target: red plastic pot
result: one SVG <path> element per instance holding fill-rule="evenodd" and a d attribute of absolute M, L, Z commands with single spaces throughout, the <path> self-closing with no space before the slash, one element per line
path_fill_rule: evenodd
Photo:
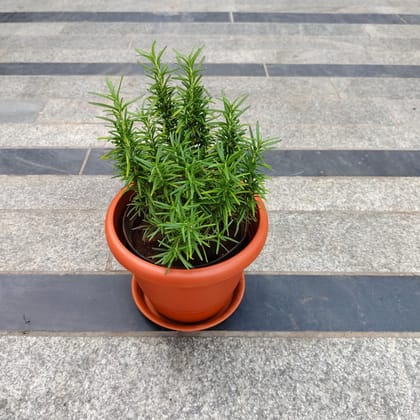
<path fill-rule="evenodd" d="M 132 289 L 135 302 L 144 315 L 159 325 L 176 330 L 189 331 L 205 329 L 220 323 L 236 309 L 242 299 L 244 291 L 244 269 L 254 261 L 261 251 L 265 243 L 268 231 L 268 216 L 263 202 L 260 198 L 256 197 L 258 205 L 258 220 L 255 224 L 255 233 L 246 246 L 238 253 L 226 260 L 206 267 L 188 269 L 172 268 L 168 270 L 164 267 L 145 261 L 130 251 L 123 243 L 122 227 L 122 217 L 127 204 L 130 199 L 130 195 L 125 193 L 127 189 L 122 189 L 113 199 L 107 211 L 105 222 L 105 232 L 107 241 L 111 251 L 120 264 L 133 274 L 133 280 Z"/>

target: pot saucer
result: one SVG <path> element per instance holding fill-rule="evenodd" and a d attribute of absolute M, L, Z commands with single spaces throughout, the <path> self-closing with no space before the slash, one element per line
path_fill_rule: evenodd
<path fill-rule="evenodd" d="M 234 291 L 231 302 L 214 316 L 201 322 L 193 323 L 183 323 L 171 320 L 159 314 L 154 308 L 148 299 L 144 296 L 133 275 L 131 287 L 132 295 L 135 303 L 140 312 L 151 321 L 160 326 L 172 330 L 186 332 L 193 332 L 208 329 L 219 324 L 228 318 L 237 309 L 243 298 L 245 290 L 245 278 L 243 274 L 242 277 L 238 285 Z"/>

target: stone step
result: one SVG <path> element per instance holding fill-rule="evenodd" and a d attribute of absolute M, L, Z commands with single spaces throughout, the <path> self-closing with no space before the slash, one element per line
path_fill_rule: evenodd
<path fill-rule="evenodd" d="M 394 177 L 273 177 L 267 180 L 266 185 L 268 192 L 266 204 L 268 210 L 274 212 L 348 212 L 409 213 L 420 212 L 420 179 L 416 177 L 405 178 Z M 123 185 L 119 180 L 106 175 L 85 176 L 35 175 L 20 176 L 0 175 L 0 182 L 2 186 L 0 193 L 0 210 L 105 210 L 113 197 Z"/>
<path fill-rule="evenodd" d="M 19 23 L 8 22 L 7 25 L 0 25 L 0 36 L 27 37 L 34 33 L 41 37 L 50 36 L 98 35 L 107 36 L 118 35 L 122 37 L 129 36 L 137 36 L 139 32 L 149 36 L 174 34 L 178 36 L 199 35 L 209 37 L 219 36 L 223 34 L 227 36 L 237 36 L 244 35 L 250 37 L 259 36 L 282 37 L 287 36 L 291 37 L 314 36 L 335 38 L 355 36 L 359 38 L 366 38 L 377 39 L 392 38 L 394 43 L 398 39 L 407 40 L 407 45 L 410 40 L 419 38 L 419 25 L 390 25 L 384 24 L 378 25 L 371 23 L 346 25 L 334 23 L 284 23 L 280 24 L 267 22 L 250 23 L 246 22 L 236 23 L 212 23 L 200 22 L 200 24 L 185 22 L 181 23 L 165 22 L 82 22 L 28 22 L 23 25 Z"/>
<path fill-rule="evenodd" d="M 283 140 L 274 146 L 278 149 L 345 150 L 420 150 L 420 139 L 417 134 L 420 127 L 416 124 L 392 125 L 386 126 L 379 124 L 344 124 L 340 125 L 322 124 L 284 124 L 279 120 L 278 125 L 262 126 L 263 134 L 267 136 L 271 134 L 279 137 Z M 5 123 L 0 126 L 4 135 L 0 137 L 0 148 L 15 148 L 58 147 L 81 148 L 94 147 L 99 148 L 109 146 L 106 142 L 96 140 L 100 136 L 106 135 L 106 130 L 102 124 L 55 123 L 37 124 Z"/>
<path fill-rule="evenodd" d="M 334 99 L 360 98 L 365 99 L 382 98 L 394 100 L 420 99 L 420 83 L 417 78 L 394 78 L 374 77 L 368 78 L 358 77 L 272 77 L 206 76 L 203 81 L 212 96 L 219 97 L 222 91 L 230 97 L 234 97 L 242 93 L 250 95 L 250 101 L 262 94 L 266 95 L 270 94 L 288 98 L 300 97 L 311 98 L 329 98 Z M 79 76 L 75 75 L 69 76 L 35 76 L 10 75 L 2 77 L 2 98 L 34 98 L 46 99 L 50 98 L 93 100 L 92 92 L 106 92 L 105 80 L 109 79 L 115 84 L 119 84 L 120 76 L 109 76 L 101 75 Z M 124 76 L 122 91 L 123 97 L 134 97 L 144 92 L 148 85 L 148 81 L 143 75 L 137 76 Z"/>
<path fill-rule="evenodd" d="M 374 0 L 367 4 L 362 0 L 354 0 L 346 1 L 344 5 L 342 0 L 334 0 L 318 4 L 308 0 L 294 0 L 268 1 L 256 4 L 250 0 L 215 0 L 211 4 L 186 0 L 179 0 L 175 2 L 168 0 L 160 0 L 157 4 L 153 4 L 146 0 L 124 0 L 117 3 L 113 2 L 105 2 L 101 0 L 95 0 L 87 3 L 82 0 L 63 0 L 59 3 L 49 0 L 44 1 L 42 5 L 28 0 L 4 0 L 1 5 L 0 12 L 56 11 L 60 12 L 64 11 L 113 11 L 118 12 L 145 11 L 154 12 L 213 11 L 276 12 L 349 13 L 415 13 L 420 11 L 419 7 L 412 3 L 394 2 L 387 0 Z"/>
<path fill-rule="evenodd" d="M 168 61 L 174 61 L 175 56 L 173 48 L 179 51 L 188 53 L 192 48 L 198 48 L 204 45 L 204 53 L 209 61 L 219 61 L 212 54 L 227 54 L 223 61 L 230 62 L 276 62 L 273 56 L 268 56 L 267 52 L 274 50 L 280 51 L 276 54 L 280 58 L 282 53 L 289 50 L 296 53 L 300 51 L 311 50 L 318 54 L 321 50 L 346 51 L 353 50 L 353 54 L 383 50 L 399 52 L 405 51 L 414 53 L 418 51 L 420 40 L 420 24 L 416 35 L 411 38 L 372 37 L 369 33 L 363 36 L 354 35 L 335 37 L 314 35 L 304 36 L 268 34 L 261 36 L 246 34 L 246 28 L 241 28 L 242 32 L 234 35 L 230 35 L 223 32 L 223 28 L 216 34 L 201 34 L 205 39 L 197 40 L 197 34 L 178 34 L 174 27 L 174 33 L 159 34 L 158 48 L 167 47 L 166 57 Z M 10 35 L 2 38 L 2 49 L 16 51 L 45 49 L 45 45 L 49 45 L 49 49 L 76 50 L 104 50 L 103 34 L 76 34 L 66 34 L 60 35 L 41 35 L 34 37 L 30 35 Z M 107 34 L 105 49 L 133 49 L 133 62 L 136 58 L 135 48 L 148 49 L 157 35 L 139 35 L 138 31 L 124 36 L 117 34 Z M 252 53 L 252 58 L 246 58 L 245 51 Z M 243 59 L 235 59 L 235 54 L 242 54 Z M 224 44 L 219 45 L 222 39 Z M 228 52 L 233 53 L 229 57 Z M 256 55 L 259 51 L 261 55 Z"/>
<path fill-rule="evenodd" d="M 254 124 L 258 120 L 267 136 L 278 136 L 281 127 L 288 125 L 364 125 L 369 124 L 387 126 L 406 125 L 415 126 L 419 125 L 420 99 L 394 100 L 387 98 L 362 98 L 352 97 L 340 99 L 332 97 L 285 97 L 279 102 L 277 95 L 251 92 L 248 98 L 248 104 L 253 106 L 244 114 L 243 121 Z M 21 112 L 22 116 L 32 122 L 46 124 L 69 123 L 82 124 L 99 122 L 96 116 L 100 115 L 100 109 L 88 103 L 88 100 L 55 98 L 44 100 L 35 98 L 30 100 L 6 99 L 1 100 L 0 115 L 0 122 L 17 122 L 17 113 Z M 13 114 L 10 108 L 14 109 Z"/>
<path fill-rule="evenodd" d="M 321 42 L 314 48 L 309 47 L 305 44 L 310 44 L 310 38 L 300 49 L 282 48 L 266 46 L 263 38 L 260 44 L 241 49 L 236 47 L 236 42 L 226 42 L 225 39 L 211 42 L 208 38 L 205 43 L 207 61 L 215 63 L 229 63 L 233 62 L 250 63 L 260 62 L 265 63 L 314 64 L 351 64 L 356 65 L 360 63 L 375 65 L 420 65 L 420 55 L 416 47 L 411 47 L 405 50 L 397 47 L 389 55 L 389 47 L 385 45 L 370 48 L 366 46 L 356 46 L 350 43 L 344 44 L 327 40 Z M 136 58 L 133 52 L 134 48 L 148 48 L 151 43 L 133 40 L 120 49 L 107 47 L 99 49 L 94 47 L 90 48 L 43 48 L 34 49 L 14 48 L 0 50 L 0 62 L 5 63 L 21 62 L 38 63 L 48 62 L 53 63 L 82 63 L 101 62 L 118 63 L 135 62 Z M 178 41 L 165 43 L 169 48 L 176 47 L 185 52 L 189 52 L 191 48 L 202 46 L 204 42 L 197 42 L 195 36 L 190 42 Z"/>
<path fill-rule="evenodd" d="M 247 273 L 245 280 L 245 294 L 241 304 L 230 318 L 212 329 L 211 333 L 224 332 L 228 334 L 254 332 L 266 332 L 288 334 L 329 333 L 339 335 L 368 333 L 374 331 L 378 333 L 418 333 L 420 313 L 417 296 L 420 283 L 420 276 L 408 276 L 378 275 L 370 276 L 330 275 L 278 275 L 274 274 L 256 275 Z M 53 333 L 105 333 L 132 334 L 163 333 L 162 328 L 154 325 L 140 314 L 131 297 L 131 275 L 127 273 L 115 274 L 0 274 L 0 331 L 35 333 L 46 331 Z"/>
<path fill-rule="evenodd" d="M 0 363 L 4 388 L 2 395 L 2 410 L 5 418 L 32 418 L 35 412 L 38 419 L 65 418 L 84 418 L 131 419 L 141 417 L 153 419 L 206 419 L 210 418 L 231 419 L 284 418 L 295 419 L 324 418 L 346 419 L 350 415 L 356 418 L 419 418 L 420 412 L 418 401 L 418 380 L 416 374 L 420 352 L 419 338 L 321 338 L 317 337 L 287 338 L 257 336 L 249 337 L 195 337 L 178 335 L 174 336 L 148 337 L 20 337 L 10 336 L 0 337 L 2 352 Z"/>
<path fill-rule="evenodd" d="M 264 250 L 258 259 L 249 268 L 249 272 L 306 273 L 363 273 L 367 274 L 382 273 L 420 273 L 420 268 L 418 256 L 420 251 L 420 213 L 380 213 L 279 211 L 270 213 L 270 233 Z M 0 263 L 0 271 L 29 273 L 34 272 L 91 272 L 120 271 L 120 267 L 112 263 L 109 268 L 109 254 L 103 235 L 103 221 L 105 210 L 2 210 L 2 227 L 0 235 L 0 250 L 3 257 Z"/>

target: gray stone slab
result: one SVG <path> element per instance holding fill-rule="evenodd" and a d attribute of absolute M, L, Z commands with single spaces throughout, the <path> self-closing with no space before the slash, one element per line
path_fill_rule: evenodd
<path fill-rule="evenodd" d="M 266 184 L 268 192 L 266 205 L 269 211 L 344 211 L 357 212 L 361 211 L 378 212 L 420 212 L 420 180 L 416 178 L 363 178 L 282 177 L 274 177 L 267 180 Z M 85 209 L 106 209 L 111 200 L 122 185 L 118 179 L 100 175 L 87 177 L 73 176 L 55 176 L 37 175 L 15 176 L 0 176 L 0 183 L 3 187 L 0 191 L 0 209 L 7 210 L 32 209 L 36 210 L 47 209 L 68 209 L 72 210 Z M 56 195 L 58 188 L 61 193 Z M 19 194 L 14 193 L 19 190 Z"/>
<path fill-rule="evenodd" d="M 419 15 L 409 14 L 402 14 L 404 15 L 400 15 L 401 20 L 405 23 L 412 25 L 419 25 L 420 23 L 420 17 Z"/>
<path fill-rule="evenodd" d="M 220 97 L 223 90 L 230 98 L 244 94 L 250 95 L 248 102 L 262 94 L 280 95 L 284 97 L 304 96 L 309 97 L 330 97 L 339 98 L 330 78 L 277 78 L 237 76 L 204 76 L 204 84 L 214 98 Z M 115 76 L 92 75 L 88 76 L 2 76 L 0 80 L 0 86 L 7 92 L 24 97 L 50 98 L 77 99 L 87 98 L 87 100 L 94 100 L 93 92 L 103 92 L 107 90 L 105 79 L 109 79 L 115 84 L 119 84 L 120 76 Z M 124 98 L 135 98 L 145 92 L 149 83 L 144 75 L 124 77 L 122 91 Z"/>
<path fill-rule="evenodd" d="M 0 75 L 96 75 L 140 75 L 144 74 L 143 68 L 135 63 L 2 63 L 0 66 Z M 219 76 L 223 75 L 228 76 L 265 76 L 265 71 L 262 63 L 206 63 L 203 67 L 204 74 L 210 76 Z"/>
<path fill-rule="evenodd" d="M 105 154 L 103 150 L 97 149 L 92 149 L 90 153 L 84 169 L 82 175 L 96 175 L 100 174 L 111 175 L 115 175 L 117 172 L 114 167 L 113 161 L 107 159 L 103 159 L 104 154 Z"/>
<path fill-rule="evenodd" d="M 420 251 L 420 217 L 418 213 L 378 213 L 328 212 L 275 212 L 270 215 L 270 228 L 268 240 L 262 254 L 249 268 L 250 272 L 316 273 L 420 273 L 420 264 L 418 256 Z"/>
<path fill-rule="evenodd" d="M 85 177 L 75 176 L 62 176 L 56 175 L 52 176 L 38 175 L 14 176 L 0 176 L 0 210 L 52 210 L 56 209 L 61 210 L 83 210 L 106 209 L 114 196 L 122 186 L 119 181 L 108 176 Z"/>
<path fill-rule="evenodd" d="M 20 22 L 24 23 L 29 22 L 72 22 L 76 21 L 99 22 L 229 22 L 229 16 L 228 12 L 180 12 L 164 13 L 142 12 L 105 12 L 101 11 L 89 12 L 67 12 L 62 11 L 58 12 L 6 12 L 0 13 L 0 22 Z"/>
<path fill-rule="evenodd" d="M 277 136 L 283 140 L 276 147 L 283 149 L 329 149 L 352 150 L 362 149 L 367 150 L 420 150 L 420 138 L 417 133 L 419 129 L 419 125 L 386 125 L 378 123 L 350 124 L 335 125 L 326 123 L 322 124 L 295 124 L 283 125 L 281 121 L 277 121 L 273 120 L 263 124 L 263 133 L 268 136 Z"/>
<path fill-rule="evenodd" d="M 28 99 L 32 99 L 34 95 L 31 95 L 29 92 L 31 91 L 32 87 L 30 82 L 37 82 L 32 80 L 28 80 L 26 77 L 18 76 L 1 76 L 0 81 L 0 86 L 3 98 L 7 98 L 20 99 L 27 101 Z"/>
<path fill-rule="evenodd" d="M 5 36 L 27 35 L 26 36 L 35 34 L 38 36 L 54 36 L 59 34 L 62 32 L 66 25 L 65 23 L 49 22 L 51 23 L 43 22 L 41 23 L 10 23 L 4 24 L 0 26 L 0 35 Z"/>
<path fill-rule="evenodd" d="M 371 49 L 364 45 L 352 45 L 347 42 L 341 49 L 337 42 L 333 44 L 325 40 L 316 48 L 309 46 L 309 39 L 306 46 L 295 50 L 289 45 L 281 49 L 274 44 L 264 45 L 264 40 L 251 48 L 234 46 L 227 46 L 228 42 L 225 38 L 217 40 L 212 47 L 207 44 L 206 57 L 208 62 L 219 63 L 244 63 L 248 64 L 263 63 L 287 63 L 295 65 L 308 64 L 327 65 L 331 63 L 338 65 L 358 65 L 362 63 L 373 66 L 364 72 L 371 77 L 418 77 L 417 67 L 420 63 L 420 53 L 401 51 L 396 51 L 392 54 L 387 53 L 386 47 Z M 1 74 L 58 74 L 41 67 L 38 73 L 34 73 L 27 69 L 17 72 L 16 68 L 26 68 L 28 63 L 82 63 L 87 64 L 100 63 L 110 63 L 116 65 L 125 65 L 131 62 L 131 66 L 123 71 L 116 67 L 105 70 L 98 64 L 97 71 L 92 67 L 83 68 L 83 73 L 75 67 L 73 71 L 67 70 L 66 74 L 137 74 L 141 72 L 132 63 L 134 55 L 131 49 L 120 50 L 105 48 L 97 48 L 86 49 L 80 48 L 67 49 L 29 49 L 5 50 L 0 58 L 2 63 Z M 360 71 L 346 69 L 336 70 L 329 68 L 320 70 L 316 68 L 310 70 L 298 70 L 287 67 L 280 67 L 276 69 L 276 76 L 295 71 L 289 76 L 322 76 L 327 77 L 336 72 L 344 73 L 343 77 L 360 77 Z M 179 49 L 183 51 L 189 51 L 199 44 L 188 42 Z M 398 67 L 384 70 L 381 66 L 393 66 L 398 66 L 402 65 L 415 67 L 406 69 Z M 134 39 L 133 46 L 148 48 L 150 44 L 139 44 L 138 39 Z M 175 43 L 171 41 L 169 45 L 174 48 L 181 40 Z M 22 63 L 17 67 L 12 63 Z"/>
<path fill-rule="evenodd" d="M 415 65 L 367 64 L 362 65 L 350 64 L 267 64 L 267 68 L 269 76 L 274 77 L 284 77 L 288 75 L 296 77 L 298 76 L 309 77 L 386 77 L 415 78 L 420 78 L 420 66 Z"/>
<path fill-rule="evenodd" d="M 390 114 L 398 123 L 409 124 L 418 124 L 419 120 L 420 110 L 420 99 L 407 99 L 403 101 L 387 101 L 382 103 L 388 108 Z M 382 101 L 379 99 L 374 100 L 377 102 Z"/>
<path fill-rule="evenodd" d="M 0 123 L 17 122 L 33 122 L 37 117 L 40 112 L 43 108 L 45 104 L 44 102 L 31 100 L 5 99 L 1 98 L 0 101 Z"/>
<path fill-rule="evenodd" d="M 108 23 L 105 25 L 101 23 L 90 22 L 86 23 L 82 22 L 67 23 L 60 33 L 71 35 L 85 34 L 104 35 L 120 34 L 121 35 L 135 35 L 141 33 L 147 36 L 154 35 L 164 35 L 173 34 L 185 36 L 192 35 L 204 37 L 223 36 L 278 36 L 335 36 L 339 37 L 346 36 L 361 36 L 370 34 L 375 25 L 369 25 L 370 32 L 366 30 L 366 25 L 317 24 L 286 24 L 266 23 L 262 24 L 248 23 L 245 22 L 232 25 L 231 23 L 218 23 L 216 24 L 203 22 L 198 25 L 194 23 L 163 23 L 159 22 L 149 23 L 132 23 L 128 22 L 120 23 Z M 418 34 L 419 30 L 416 26 L 406 26 L 402 27 L 393 25 L 386 28 L 392 28 L 397 36 L 406 33 Z M 383 31 L 382 36 L 386 36 L 387 32 Z M 8 31 L 4 34 L 10 34 Z"/>
<path fill-rule="evenodd" d="M 291 332 L 295 331 L 350 332 L 420 332 L 420 309 L 418 303 L 420 276 L 327 276 L 281 275 L 246 275 L 246 294 L 240 306 L 232 316 L 214 329 L 224 331 L 260 331 Z M 120 333 L 156 331 L 163 330 L 139 314 L 131 296 L 131 278 L 130 274 L 118 275 L 7 275 L 0 275 L 0 331 L 17 332 L 116 332 Z"/>
<path fill-rule="evenodd" d="M 271 170 L 265 171 L 272 176 L 301 176 L 362 176 L 415 177 L 420 176 L 420 165 L 419 161 L 420 151 L 397 151 L 335 150 L 272 150 L 266 156 L 266 162 L 271 166 Z M 93 149 L 82 174 L 89 175 L 111 175 L 115 172 L 112 161 L 101 159 L 105 152 L 101 149 Z"/>
<path fill-rule="evenodd" d="M 365 14 L 359 13 L 355 14 L 349 13 L 342 14 L 336 13 L 278 13 L 270 12 L 266 13 L 252 12 L 234 12 L 233 15 L 234 22 L 265 22 L 288 23 L 318 23 L 363 24 L 396 24 L 401 25 L 409 22 L 402 20 L 397 14 Z M 415 24 L 416 20 L 413 18 L 410 24 Z"/>
<path fill-rule="evenodd" d="M 420 28 L 416 25 L 355 25 L 354 28 L 357 29 L 361 29 L 363 33 L 369 35 L 373 39 L 381 39 L 383 43 L 388 38 L 400 39 L 404 39 L 408 40 L 414 38 L 418 38 L 419 36 Z M 353 25 L 349 26 L 353 28 Z"/>
<path fill-rule="evenodd" d="M 104 237 L 103 228 L 104 210 L 87 210 L 83 211 L 65 210 L 37 210 L 8 210 L 1 212 L 0 233 L 0 271 L 7 272 L 87 272 L 104 271 L 108 255 L 107 246 Z"/>
<path fill-rule="evenodd" d="M 87 150 L 83 149 L 0 149 L 0 175 L 7 175 L 13 174 L 18 175 L 43 174 L 78 174 L 81 168 L 86 155 Z"/>
<path fill-rule="evenodd" d="M 379 63 L 383 65 L 400 66 L 398 65 L 411 66 L 418 66 L 420 62 L 420 53 L 417 51 L 409 51 L 389 50 L 381 48 L 369 49 L 369 58 L 366 62 L 370 64 L 375 64 Z M 407 69 L 408 72 L 412 70 Z"/>
<path fill-rule="evenodd" d="M 60 49 L 64 50 L 71 49 L 102 49 L 104 45 L 103 35 L 91 35 L 87 38 L 85 34 L 75 34 L 70 36 L 69 34 L 47 35 L 29 33 L 24 35 L 18 34 L 8 36 L 1 39 L 2 48 L 11 50 L 28 49 L 44 49 L 47 44 L 50 49 Z M 126 36 L 115 34 L 107 34 L 106 49 L 131 49 L 131 44 L 132 36 Z M 135 56 L 133 51 L 133 58 Z"/>
<path fill-rule="evenodd" d="M 349 98 L 345 99 L 339 99 L 316 97 L 312 98 L 298 97 L 282 97 L 280 101 L 276 96 L 259 94 L 249 98 L 249 102 L 252 106 L 243 116 L 244 121 L 254 124 L 256 120 L 259 120 L 262 128 L 273 125 L 304 124 L 350 125 L 369 124 L 395 125 L 396 121 L 389 112 L 389 108 L 392 104 L 386 103 L 386 99 L 379 101 L 374 101 L 367 99 Z"/>
<path fill-rule="evenodd" d="M 235 11 L 257 12 L 283 12 L 324 13 L 400 13 L 404 8 L 411 9 L 415 6 L 411 4 L 398 3 L 386 1 L 380 0 L 372 0 L 368 4 L 362 0 L 349 0 L 344 3 L 340 0 L 330 0 L 327 2 L 315 2 L 308 0 L 289 0 L 269 1 L 262 3 L 256 3 L 251 0 L 235 0 Z"/>
<path fill-rule="evenodd" d="M 142 67 L 135 63 L 82 63 L 67 62 L 47 63 L 28 62 L 26 63 L 0 63 L 0 75 L 56 75 L 60 76 L 85 75 L 119 75 L 142 74 L 144 73 Z M 83 50 L 71 50 L 76 56 Z M 51 54 L 51 50 L 47 53 Z"/>
<path fill-rule="evenodd" d="M 94 123 L 98 123 L 97 115 L 100 115 L 98 107 L 92 106 L 87 100 L 49 99 L 42 112 L 39 116 L 36 121 L 37 124 L 52 123 L 75 123 L 79 124 Z"/>
<path fill-rule="evenodd" d="M 0 136 L 0 148 L 25 148 L 42 147 L 73 148 L 102 147 L 106 145 L 105 142 L 97 140 L 97 138 L 107 133 L 103 125 L 87 124 L 19 124 L 2 124 L 1 127 L 2 136 Z"/>
<path fill-rule="evenodd" d="M 230 18 L 228 12 L 180 12 L 164 13 L 142 12 L 97 12 L 61 12 L 0 12 L 0 22 L 73 22 L 77 21 L 100 22 L 229 22 Z M 265 22 L 288 23 L 330 23 L 353 24 L 405 24 L 416 25 L 420 24 L 420 15 L 367 13 L 315 13 L 243 12 L 233 12 L 233 22 Z"/>
<path fill-rule="evenodd" d="M 284 97 L 280 99 L 274 94 L 256 94 L 249 97 L 248 103 L 252 107 L 244 114 L 243 121 L 255 124 L 256 119 L 260 121 L 263 128 L 272 124 L 278 125 L 280 121 L 283 126 L 289 124 L 371 124 L 394 125 L 398 121 L 392 118 L 389 111 L 395 104 L 387 103 L 386 99 L 379 101 L 373 101 L 366 99 L 351 98 L 346 100 L 342 99 L 315 97 Z M 89 104 L 87 100 L 50 99 L 36 120 L 37 123 L 96 123 L 100 121 L 95 117 L 100 114 L 98 107 Z"/>
<path fill-rule="evenodd" d="M 420 178 L 373 178 L 351 177 L 347 178 L 317 177 L 272 177 L 265 183 L 269 192 L 267 196 L 267 207 L 269 211 L 320 211 L 379 212 L 420 212 Z"/>
<path fill-rule="evenodd" d="M 81 63 L 85 64 L 96 63 L 104 63 L 111 64 L 111 69 L 113 63 L 122 64 L 129 62 L 133 63 L 133 49 L 112 49 L 106 48 L 84 49 L 81 45 L 81 49 L 71 49 L 63 50 L 59 48 L 51 49 L 37 49 L 32 50 L 23 48 L 18 50 L 5 50 L 1 57 L 1 62 L 9 65 L 19 63 L 23 64 L 22 69 L 28 65 L 24 63 L 46 63 L 50 64 L 71 63 Z M 14 67 L 4 67 L 0 74 L 9 74 Z M 30 70 L 21 70 L 21 74 L 32 74 Z M 85 69 L 82 74 L 90 74 Z M 51 74 L 38 71 L 38 74 Z M 47 70 L 41 69 L 45 72 Z M 68 72 L 63 74 L 69 74 Z"/>
<path fill-rule="evenodd" d="M 88 98 L 88 100 L 93 100 L 92 92 L 105 92 L 107 88 L 104 79 L 109 78 L 115 84 L 119 83 L 120 76 L 74 76 L 76 75 L 69 76 L 31 76 L 27 75 L 15 76 L 1 76 L 0 81 L 0 86 L 5 95 L 10 97 L 14 93 L 15 97 L 30 98 L 40 98 L 44 100 L 52 98 L 70 98 L 77 99 Z M 143 76 L 125 77 L 123 91 L 124 97 L 135 87 L 137 92 L 144 91 L 147 79 Z M 135 93 L 131 91 L 131 96 L 135 97 Z"/>
<path fill-rule="evenodd" d="M 327 338 L 211 337 L 178 336 L 174 337 L 25 337 L 5 336 L 0 338 L 2 381 L 2 417 L 21 419 L 35 416 L 40 420 L 54 418 L 120 418 L 221 419 L 332 418 L 337 419 L 360 418 L 372 419 L 389 418 L 416 418 L 419 414 L 416 377 L 420 352 L 419 339 L 385 338 Z"/>
<path fill-rule="evenodd" d="M 339 96 L 343 98 L 346 97 L 352 97 L 373 98 L 377 97 L 381 98 L 400 99 L 420 99 L 420 80 L 416 79 L 411 79 L 391 78 L 387 79 L 381 78 L 334 78 L 330 81 L 335 87 Z"/>
<path fill-rule="evenodd" d="M 211 3 L 203 3 L 192 0 L 161 0 L 157 3 L 153 4 L 148 0 L 123 0 L 116 2 L 111 2 L 107 0 L 92 0 L 88 3 L 83 0 L 63 0 L 58 3 L 53 0 L 43 0 L 42 4 L 35 3 L 24 0 L 4 0 L 0 6 L 2 12 L 10 12 L 23 11 L 32 12 L 36 11 L 40 12 L 51 11 L 62 12 L 63 10 L 76 12 L 85 11 L 97 12 L 98 11 L 131 12 L 135 11 L 140 12 L 168 12 L 203 11 L 207 12 L 232 10 L 233 4 L 233 0 L 215 0 Z"/>
<path fill-rule="evenodd" d="M 314 151 L 307 150 L 283 151 L 276 150 L 267 154 L 266 161 L 273 168 L 269 173 L 273 176 L 411 176 L 415 177 L 420 176 L 420 151 L 355 151 L 351 150 L 343 151 L 334 150 Z"/>

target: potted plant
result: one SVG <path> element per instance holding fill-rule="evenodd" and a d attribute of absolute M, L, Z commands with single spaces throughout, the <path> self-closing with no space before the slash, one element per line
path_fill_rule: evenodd
<path fill-rule="evenodd" d="M 223 321 L 238 307 L 245 290 L 244 270 L 258 255 L 264 246 L 268 229 L 268 218 L 262 199 L 265 193 L 263 168 L 267 167 L 262 156 L 274 141 L 262 138 L 258 124 L 255 131 L 239 121 L 245 109 L 243 96 L 231 101 L 223 94 L 218 109 L 203 84 L 201 49 L 193 50 L 188 56 L 176 52 L 176 65 L 173 69 L 161 61 L 165 50 L 157 51 L 154 42 L 150 51 L 137 50 L 138 54 L 146 59 L 145 74 L 151 81 L 139 108 L 131 109 L 139 99 L 127 101 L 121 95 L 122 77 L 117 87 L 107 80 L 108 93 L 98 95 L 103 101 L 93 103 L 103 109 L 106 114 L 99 117 L 107 122 L 110 134 L 104 138 L 114 146 L 104 156 L 113 160 L 118 175 L 125 185 L 110 204 L 105 221 L 105 233 L 111 251 L 117 260 L 132 273 L 132 294 L 138 308 L 147 318 L 169 329 L 188 331 L 206 329 Z"/>

